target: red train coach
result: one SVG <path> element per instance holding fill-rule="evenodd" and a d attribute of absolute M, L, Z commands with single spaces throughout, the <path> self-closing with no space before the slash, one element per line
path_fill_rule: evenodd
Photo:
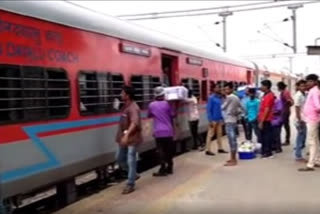
<path fill-rule="evenodd" d="M 2 197 L 11 202 L 15 200 L 15 206 L 20 207 L 41 199 L 25 200 L 27 193 L 46 190 L 45 198 L 59 192 L 58 185 L 69 183 L 80 183 L 74 178 L 84 173 L 101 168 L 114 161 L 116 147 L 114 135 L 119 117 L 119 111 L 113 107 L 124 83 L 131 84 L 137 89 L 139 105 L 145 110 L 152 97 L 152 89 L 162 83 L 164 75 L 168 76 L 168 84 L 173 85 L 184 83 L 194 90 L 204 105 L 209 93 L 210 83 L 222 81 L 233 81 L 237 83 L 252 83 L 255 78 L 253 64 L 198 48 L 174 38 L 154 32 L 120 20 L 93 12 L 64 1 L 0 1 L 0 10 L 0 148 Z M 141 152 L 154 148 L 151 133 L 151 121 L 147 119 L 143 113 L 145 142 L 141 148 Z M 182 113 L 178 118 L 179 126 L 179 138 L 189 137 L 186 119 Z M 203 111 L 201 121 L 202 130 L 206 127 L 206 116 Z"/>

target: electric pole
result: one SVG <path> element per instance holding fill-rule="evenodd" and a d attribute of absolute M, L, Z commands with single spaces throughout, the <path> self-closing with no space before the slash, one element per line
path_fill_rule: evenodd
<path fill-rule="evenodd" d="M 227 52 L 227 17 L 233 15 L 233 13 L 228 11 L 224 11 L 226 12 L 219 13 L 219 16 L 221 16 L 223 20 L 222 19 L 223 29 L 223 51 L 226 52 Z"/>
<path fill-rule="evenodd" d="M 301 4 L 297 5 L 289 6 L 288 9 L 292 10 L 292 15 L 293 31 L 293 51 L 295 55 L 297 52 L 297 17 L 296 10 L 303 7 L 303 6 L 304 5 Z"/>

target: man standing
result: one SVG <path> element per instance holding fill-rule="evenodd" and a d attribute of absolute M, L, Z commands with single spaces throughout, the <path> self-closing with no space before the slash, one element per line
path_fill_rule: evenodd
<path fill-rule="evenodd" d="M 305 148 L 306 134 L 307 133 L 306 124 L 303 118 L 302 117 L 302 112 L 304 104 L 306 100 L 306 92 L 305 94 L 306 86 L 306 81 L 302 80 L 301 80 L 296 83 L 297 91 L 294 97 L 295 108 L 296 116 L 296 126 L 298 134 L 297 136 L 295 148 L 295 157 L 296 161 L 305 163 L 305 160 L 302 155 L 302 150 Z"/>
<path fill-rule="evenodd" d="M 135 180 L 137 179 L 136 168 L 136 153 L 137 145 L 142 142 L 141 125 L 140 109 L 134 100 L 135 93 L 134 88 L 128 86 L 124 86 L 121 93 L 122 100 L 124 101 L 124 105 L 121 116 L 117 135 L 116 140 L 118 143 L 117 161 L 122 168 L 128 168 L 128 181 L 126 186 L 122 193 L 124 194 L 128 194 L 134 191 L 135 185 Z"/>
<path fill-rule="evenodd" d="M 207 113 L 209 124 L 207 135 L 206 144 L 206 155 L 210 155 L 213 156 L 215 155 L 213 151 L 212 150 L 212 138 L 216 135 L 217 138 L 218 150 L 219 153 L 226 153 L 226 152 L 222 147 L 222 130 L 223 120 L 221 107 L 222 105 L 221 93 L 221 89 L 219 85 L 212 85 L 211 87 L 212 93 L 208 100 L 207 109 Z"/>
<path fill-rule="evenodd" d="M 281 131 L 283 122 L 282 113 L 284 109 L 283 103 L 281 99 L 280 98 L 276 98 L 275 101 L 272 111 L 273 117 L 271 122 L 272 128 L 272 151 L 274 151 L 277 153 L 282 153 L 281 136 Z"/>
<path fill-rule="evenodd" d="M 173 166 L 174 144 L 173 139 L 174 135 L 173 120 L 175 116 L 175 113 L 169 102 L 164 99 L 165 95 L 165 91 L 163 87 L 155 87 L 154 92 L 155 100 L 149 104 L 148 113 L 148 117 L 152 118 L 154 119 L 153 124 L 153 134 L 155 138 L 158 152 L 160 161 L 160 167 L 159 171 L 153 174 L 153 176 L 165 176 L 169 174 L 173 174 Z"/>
<path fill-rule="evenodd" d="M 233 83 L 229 83 L 225 85 L 224 89 L 227 96 L 222 106 L 222 109 L 224 113 L 224 119 L 226 132 L 228 139 L 230 147 L 231 152 L 230 153 L 230 158 L 225 165 L 226 166 L 233 166 L 237 165 L 237 156 L 236 158 L 237 152 L 237 137 L 236 133 L 237 125 L 237 120 L 239 116 L 244 110 L 243 106 L 241 104 L 240 100 L 237 96 L 233 94 Z"/>
<path fill-rule="evenodd" d="M 319 160 L 319 138 L 318 131 L 320 119 L 320 91 L 318 87 L 318 81 L 319 77 L 315 74 L 311 74 L 306 77 L 307 82 L 307 86 L 310 90 L 304 105 L 303 113 L 307 128 L 307 141 L 309 145 L 309 160 L 306 167 L 298 170 L 303 172 L 310 171 L 314 171 L 315 166 Z"/>
<path fill-rule="evenodd" d="M 202 141 L 198 134 L 198 128 L 200 116 L 198 108 L 198 100 L 196 96 L 194 96 L 193 92 L 190 88 L 188 91 L 188 97 L 186 100 L 186 102 L 188 106 L 188 116 L 190 131 L 192 135 L 193 141 L 193 149 L 196 150 L 199 146 L 199 150 L 202 150 L 203 144 L 202 146 Z"/>
<path fill-rule="evenodd" d="M 275 100 L 275 96 L 271 91 L 272 84 L 270 80 L 265 80 L 261 82 L 261 91 L 265 93 L 261 101 L 258 118 L 259 122 L 259 127 L 261 131 L 260 134 L 261 134 L 262 152 L 262 158 L 269 158 L 273 157 L 272 154 L 272 129 L 271 125 L 272 117 L 272 112 Z"/>
<path fill-rule="evenodd" d="M 245 111 L 246 109 L 246 119 L 248 123 L 248 139 L 246 140 L 252 141 L 252 131 L 253 129 L 255 133 L 257 138 L 257 142 L 260 143 L 261 143 L 260 131 L 258 127 L 258 115 L 260 103 L 260 101 L 257 97 L 256 99 L 256 90 L 253 88 L 249 88 L 248 92 L 249 96 L 249 98 L 246 104 Z"/>
<path fill-rule="evenodd" d="M 282 146 L 286 146 L 290 145 L 291 130 L 290 129 L 290 119 L 291 111 L 290 109 L 293 104 L 293 100 L 290 93 L 287 89 L 287 85 L 283 82 L 278 82 L 277 86 L 280 93 L 280 98 L 283 103 L 283 110 L 282 117 L 283 123 L 286 133 L 285 142 Z"/>
<path fill-rule="evenodd" d="M 245 137 L 245 138 L 247 141 L 251 141 L 250 133 L 249 128 L 249 123 L 246 117 L 246 113 L 247 109 L 246 110 L 247 104 L 247 103 L 250 99 L 249 94 L 249 87 L 247 85 L 242 96 L 241 96 L 239 92 L 238 93 L 238 97 L 240 98 L 241 102 L 242 105 L 245 110 L 245 111 L 241 116 L 240 121 L 242 125 L 244 131 Z"/>

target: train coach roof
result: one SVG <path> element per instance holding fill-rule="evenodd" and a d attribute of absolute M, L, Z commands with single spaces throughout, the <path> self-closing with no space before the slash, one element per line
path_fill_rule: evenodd
<path fill-rule="evenodd" d="M 17 1 L 7 0 L 9 1 L 0 1 L 0 9 L 52 22 L 76 28 L 99 33 L 139 43 L 180 52 L 191 55 L 210 59 L 236 65 L 251 68 L 253 68 L 253 64 L 247 61 L 231 57 L 224 54 L 217 54 L 209 50 L 207 50 L 193 46 L 186 42 L 174 37 L 154 31 L 145 28 L 119 19 L 92 11 L 65 1 Z"/>

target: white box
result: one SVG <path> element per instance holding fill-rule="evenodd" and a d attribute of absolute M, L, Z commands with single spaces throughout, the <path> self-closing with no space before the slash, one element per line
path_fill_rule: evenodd
<path fill-rule="evenodd" d="M 183 86 L 175 86 L 173 87 L 167 87 L 163 90 L 165 90 L 165 99 L 168 100 L 186 100 L 188 97 L 188 89 L 187 89 Z"/>

